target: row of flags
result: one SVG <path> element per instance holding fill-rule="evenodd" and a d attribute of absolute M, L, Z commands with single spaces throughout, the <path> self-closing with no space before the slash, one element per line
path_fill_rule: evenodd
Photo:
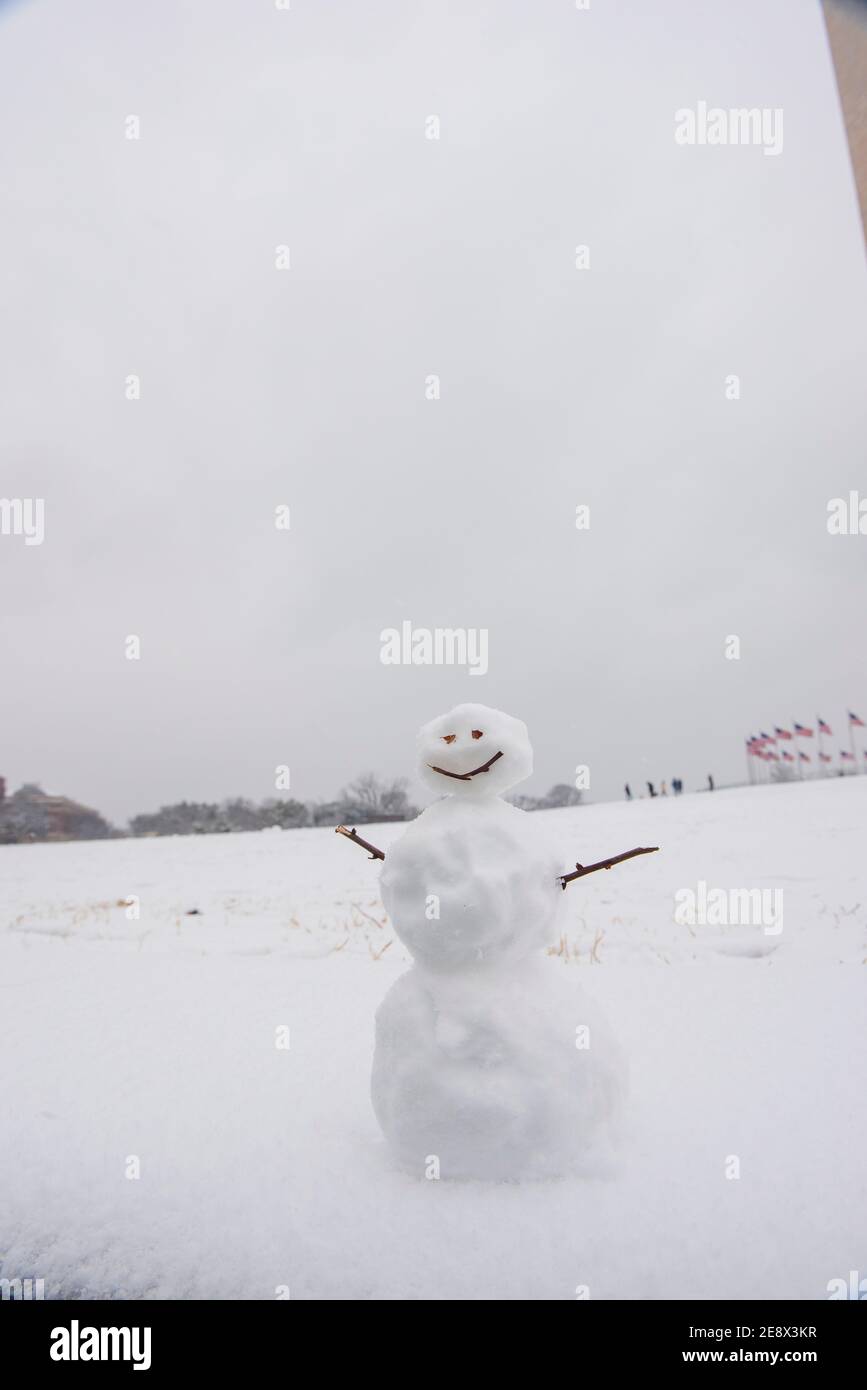
<path fill-rule="evenodd" d="M 822 746 L 822 736 L 833 736 L 832 728 L 826 721 L 817 716 L 816 729 L 793 722 L 791 729 L 774 725 L 772 734 L 762 732 L 746 739 L 747 755 L 765 762 L 811 763 L 811 756 L 799 748 L 794 752 L 783 746 L 800 738 L 812 738 L 818 730 L 818 761 L 826 765 L 833 761 L 832 755 L 825 752 Z M 847 763 L 857 763 L 853 733 L 854 729 L 867 727 L 864 721 L 854 712 L 848 711 L 847 727 L 850 731 L 851 750 L 839 749 L 840 760 Z M 861 752 L 867 761 L 867 747 Z"/>

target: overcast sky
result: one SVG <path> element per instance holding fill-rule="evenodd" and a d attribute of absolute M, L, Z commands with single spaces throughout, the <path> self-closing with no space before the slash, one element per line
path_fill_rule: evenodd
<path fill-rule="evenodd" d="M 0 496 L 45 498 L 45 543 L 0 535 L 0 773 L 76 797 L 118 820 L 172 800 L 274 795 L 274 766 L 289 764 L 294 796 L 324 799 L 362 770 L 411 775 L 416 727 L 460 700 L 489 703 L 526 719 L 536 750 L 535 792 L 589 764 L 593 799 L 619 795 L 624 781 L 744 777 L 743 737 L 770 723 L 824 717 L 842 737 L 844 707 L 865 711 L 865 538 L 828 536 L 827 500 L 866 486 L 863 385 L 867 324 L 863 242 L 825 30 L 814 0 L 594 1 L 587 13 L 565 0 L 422 3 L 293 0 L 290 12 L 247 0 L 34 0 L 0 8 L 0 282 L 2 289 Z M 418 627 L 487 628 L 489 672 L 381 665 L 380 632 L 408 620 Z M 678 146 L 673 113 L 703 100 L 714 106 L 783 108 L 784 148 Z M 277 505 L 291 506 L 291 531 L 274 528 Z M 741 660 L 725 660 L 726 635 L 741 637 Z M 141 637 L 141 660 L 125 659 L 126 635 Z M 590 246 L 590 269 L 575 269 L 575 245 Z M 276 246 L 290 246 L 290 270 L 275 269 Z M 131 373 L 141 376 L 141 400 L 124 398 Z M 590 530 L 574 527 L 579 503 L 590 505 Z M 726 400 L 727 375 L 740 376 L 741 399 Z M 440 376 L 441 399 L 424 398 L 428 375 Z M 140 118 L 140 140 L 124 138 L 128 115 Z M 429 115 L 441 120 L 439 141 L 424 138 Z"/>

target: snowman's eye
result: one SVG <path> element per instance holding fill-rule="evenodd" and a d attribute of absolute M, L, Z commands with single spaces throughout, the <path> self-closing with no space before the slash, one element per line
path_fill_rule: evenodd
<path fill-rule="evenodd" d="M 455 734 L 448 735 L 442 736 L 443 741 L 449 744 L 453 743 L 456 738 Z"/>
<path fill-rule="evenodd" d="M 471 735 L 474 740 L 477 740 L 483 737 L 483 731 L 475 730 L 471 731 Z"/>

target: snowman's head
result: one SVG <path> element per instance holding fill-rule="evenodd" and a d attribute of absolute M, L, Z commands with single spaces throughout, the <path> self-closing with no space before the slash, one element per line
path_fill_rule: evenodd
<path fill-rule="evenodd" d="M 470 703 L 461 705 L 423 726 L 418 735 L 419 775 L 426 785 L 441 795 L 451 794 L 466 799 L 479 799 L 498 795 L 527 778 L 533 771 L 533 755 L 525 724 L 516 718 L 483 705 Z"/>

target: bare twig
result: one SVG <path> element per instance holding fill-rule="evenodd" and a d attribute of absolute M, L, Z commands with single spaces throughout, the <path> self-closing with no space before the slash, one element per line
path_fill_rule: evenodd
<path fill-rule="evenodd" d="M 434 765 L 429 765 L 431 769 L 441 774 L 456 780 L 471 780 L 474 776 L 488 771 L 493 764 L 504 756 L 502 751 L 498 751 L 485 763 L 479 767 L 467 773 L 460 773 L 452 772 Z"/>
<path fill-rule="evenodd" d="M 368 851 L 371 858 L 376 859 L 384 860 L 385 856 L 384 852 L 380 850 L 373 845 L 357 835 L 354 828 L 351 830 L 344 826 L 338 826 L 335 832 L 344 836 Z"/>
<path fill-rule="evenodd" d="M 564 890 L 570 882 L 601 869 L 609 869 L 615 865 L 631 858 L 653 852 L 657 852 L 659 847 L 647 847 L 635 849 L 596 863 L 586 866 L 576 863 L 576 869 L 572 872 L 558 877 Z"/>

